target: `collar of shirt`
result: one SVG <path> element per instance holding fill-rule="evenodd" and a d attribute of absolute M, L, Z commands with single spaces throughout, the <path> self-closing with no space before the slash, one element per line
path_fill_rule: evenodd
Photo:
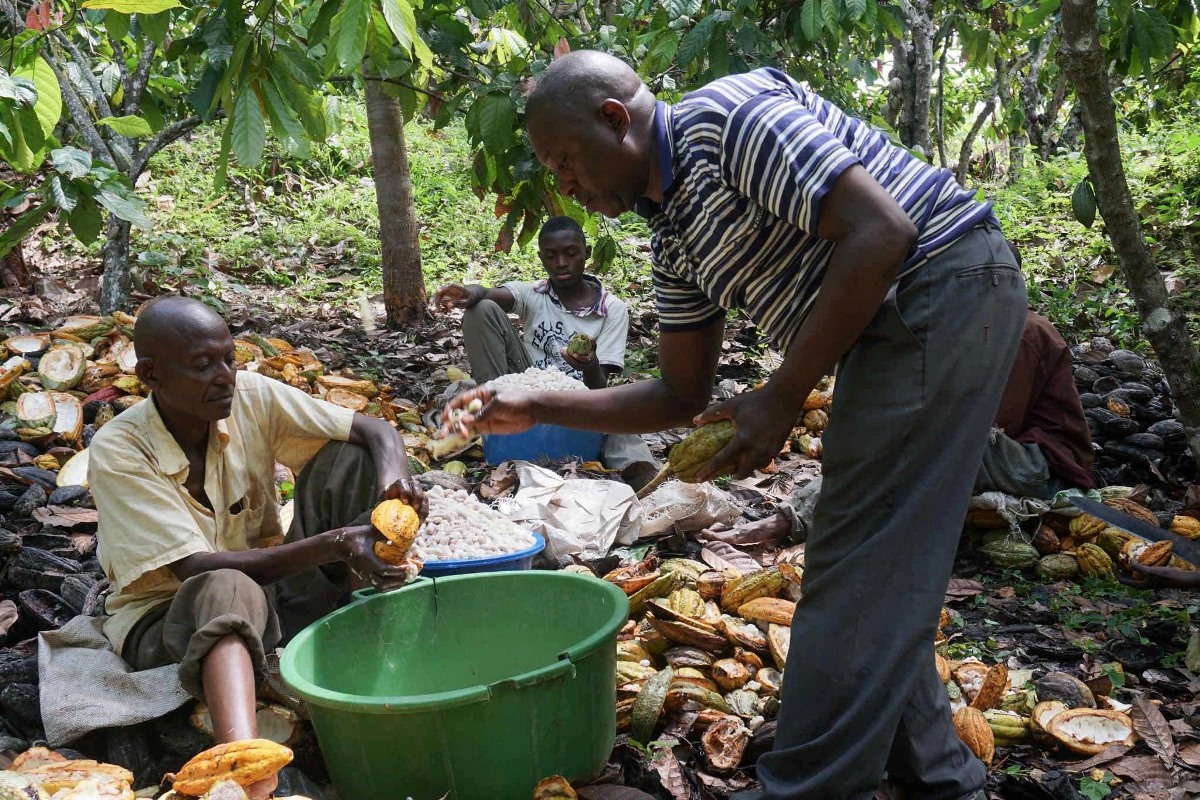
<path fill-rule="evenodd" d="M 654 134 L 655 151 L 658 161 L 662 195 L 665 201 L 675 181 L 673 133 L 671 127 L 672 107 L 662 100 L 657 101 L 654 119 Z M 644 218 L 649 218 L 660 208 L 660 204 L 644 196 L 636 204 L 635 211 Z"/>
<path fill-rule="evenodd" d="M 584 317 L 595 315 L 607 317 L 607 303 L 608 293 L 603 287 L 600 281 L 593 276 L 585 275 L 583 280 L 596 288 L 598 292 L 596 302 L 590 307 L 583 309 L 568 309 L 562 302 L 548 279 L 543 279 L 534 285 L 533 290 L 538 293 L 547 295 L 553 303 L 567 312 L 577 316 Z"/>
<path fill-rule="evenodd" d="M 146 431 L 154 450 L 158 457 L 158 462 L 163 474 L 176 476 L 188 469 L 190 463 L 175 438 L 165 426 L 152 392 L 145 402 L 151 403 L 146 419 Z M 216 434 L 215 444 L 222 452 L 228 446 L 230 438 L 227 419 L 221 419 L 211 424 L 209 448 L 213 445 L 212 433 Z"/>

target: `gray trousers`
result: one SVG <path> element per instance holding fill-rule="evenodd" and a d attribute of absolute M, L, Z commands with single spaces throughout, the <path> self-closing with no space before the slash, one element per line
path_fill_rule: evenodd
<path fill-rule="evenodd" d="M 823 482 L 807 542 L 803 594 L 795 612 L 774 750 L 758 760 L 758 777 L 769 800 L 870 800 L 886 769 L 891 780 L 921 800 L 959 800 L 984 787 L 986 770 L 954 733 L 947 694 L 936 673 L 932 652 L 936 626 L 973 484 L 1023 328 L 1027 302 L 1023 278 L 1000 230 L 992 223 L 975 229 L 901 282 L 839 365 L 830 426 L 824 436 Z"/>
<path fill-rule="evenodd" d="M 504 374 L 523 372 L 532 366 L 523 342 L 502 308 L 492 300 L 483 300 L 465 311 L 463 317 L 464 345 L 470 362 L 472 378 L 480 385 Z M 633 434 L 610 434 L 605 437 L 601 457 L 605 466 L 614 470 L 620 470 L 640 461 L 658 466 L 649 447 L 640 436 Z"/>

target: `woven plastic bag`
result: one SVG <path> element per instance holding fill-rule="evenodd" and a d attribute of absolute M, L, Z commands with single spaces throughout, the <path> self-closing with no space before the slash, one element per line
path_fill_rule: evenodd
<path fill-rule="evenodd" d="M 676 526 L 684 533 L 700 530 L 716 523 L 731 525 L 741 517 L 741 509 L 730 494 L 709 483 L 691 484 L 673 480 L 664 484 L 642 500 L 643 518 L 639 538 L 652 538 L 670 531 Z"/>

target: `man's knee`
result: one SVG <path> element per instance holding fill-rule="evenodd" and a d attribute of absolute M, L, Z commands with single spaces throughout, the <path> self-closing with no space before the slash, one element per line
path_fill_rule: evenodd
<path fill-rule="evenodd" d="M 237 616 L 256 626 L 264 625 L 270 613 L 270 605 L 264 588 L 242 571 L 234 569 L 218 569 L 190 577 L 181 584 L 175 605 L 190 609 L 196 630 L 201 628 L 213 619 L 228 615 Z"/>
<path fill-rule="evenodd" d="M 494 300 L 484 299 L 464 311 L 462 321 L 464 332 L 468 330 L 479 330 L 491 327 L 498 318 L 507 320 L 507 316 L 501 307 Z"/>

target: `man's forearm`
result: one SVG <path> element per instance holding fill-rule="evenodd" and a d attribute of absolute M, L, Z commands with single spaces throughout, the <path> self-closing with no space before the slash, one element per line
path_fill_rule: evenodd
<path fill-rule="evenodd" d="M 344 560 L 346 549 L 339 537 L 339 531 L 330 531 L 276 547 L 213 553 L 199 553 L 190 555 L 168 566 L 178 580 L 183 581 L 198 574 L 221 569 L 234 569 L 242 572 L 260 584 L 266 585 L 326 564 Z"/>
<path fill-rule="evenodd" d="M 655 432 L 674 427 L 690 425 L 693 416 L 703 410 L 707 403 L 707 397 L 685 398 L 672 390 L 667 382 L 661 379 L 653 379 L 615 387 L 583 392 L 536 392 L 534 397 L 538 422 L 614 434 Z"/>

